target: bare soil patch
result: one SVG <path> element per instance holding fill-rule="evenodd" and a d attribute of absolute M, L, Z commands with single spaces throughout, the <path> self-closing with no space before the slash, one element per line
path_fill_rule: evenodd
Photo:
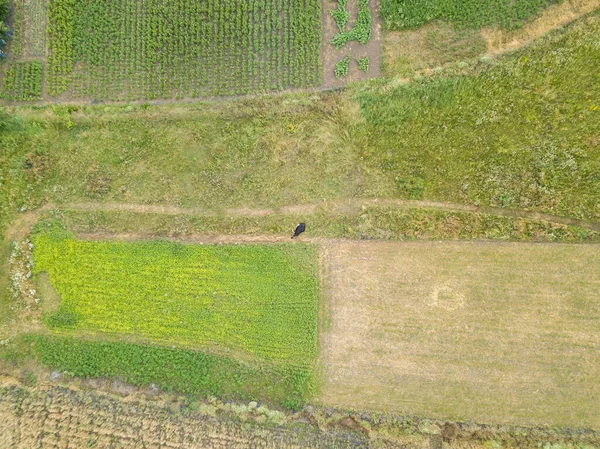
<path fill-rule="evenodd" d="M 334 242 L 326 249 L 329 261 L 329 323 L 322 332 L 322 364 L 326 373 L 319 401 L 326 405 L 418 414 L 453 419 L 473 419 L 485 422 L 542 424 L 600 428 L 600 413 L 596 405 L 600 399 L 600 306 L 597 298 L 600 285 L 599 245 L 548 245 L 542 244 Z"/>
<path fill-rule="evenodd" d="M 381 49 L 382 25 L 379 15 L 379 0 L 369 0 L 369 6 L 372 16 L 372 31 L 370 40 L 364 45 L 355 41 L 349 42 L 338 50 L 328 42 L 340 31 L 329 11 L 337 6 L 337 1 L 322 0 L 321 26 L 322 30 L 322 44 L 321 55 L 323 71 L 323 88 L 331 88 L 342 87 L 349 82 L 370 78 L 375 78 L 381 76 Z M 352 56 L 348 77 L 336 78 L 334 74 L 334 66 L 348 55 Z M 351 15 L 346 29 L 351 29 L 354 25 L 358 12 L 358 0 L 349 0 L 347 8 Z M 359 70 L 355 58 L 369 57 L 370 64 L 368 73 Z"/>

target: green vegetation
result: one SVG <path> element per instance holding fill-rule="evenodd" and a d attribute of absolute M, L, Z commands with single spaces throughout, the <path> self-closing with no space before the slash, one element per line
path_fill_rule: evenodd
<path fill-rule="evenodd" d="M 23 0 L 27 2 L 25 12 L 27 18 L 26 22 L 27 26 L 26 32 L 27 38 L 27 49 L 28 55 L 38 57 L 44 57 L 46 54 L 46 38 L 47 20 L 48 0 Z"/>
<path fill-rule="evenodd" d="M 413 78 L 420 72 L 430 69 L 434 70 L 445 65 L 458 64 L 464 65 L 464 61 L 473 61 L 487 52 L 487 44 L 479 29 L 463 28 L 457 28 L 451 24 L 437 22 L 426 27 L 403 33 L 386 33 L 383 43 L 385 57 L 383 61 L 382 69 L 385 76 L 407 78 Z"/>
<path fill-rule="evenodd" d="M 134 385 L 145 386 L 152 384 L 167 390 L 174 390 L 181 393 L 205 396 L 218 396 L 226 399 L 263 400 L 291 408 L 300 408 L 304 403 L 309 393 L 309 370 L 295 369 L 266 365 L 256 366 L 236 361 L 230 358 L 200 353 L 195 351 L 108 341 L 89 341 L 67 337 L 52 337 L 36 335 L 26 335 L 23 340 L 26 346 L 33 344 L 33 350 L 28 347 L 22 349 L 30 352 L 45 367 L 62 371 L 81 377 L 117 377 Z"/>
<path fill-rule="evenodd" d="M 49 10 L 50 55 L 49 60 L 49 94 L 59 95 L 67 91 L 76 98 L 122 100 L 237 95 L 320 85 L 320 2 L 316 0 L 270 0 L 266 1 L 216 0 L 201 2 L 190 0 L 154 0 L 147 2 L 123 0 L 93 0 L 89 3 L 70 0 L 53 0 Z"/>
<path fill-rule="evenodd" d="M 463 67 L 459 76 L 453 68 L 442 72 L 430 80 L 420 80 L 404 87 L 383 81 L 370 81 L 343 93 L 298 93 L 234 102 L 222 102 L 155 106 L 19 107 L 0 115 L 0 226 L 4 228 L 19 210 L 29 210 L 49 200 L 56 203 L 94 201 L 194 207 L 217 214 L 228 208 L 268 208 L 360 198 L 393 198 L 443 201 L 535 211 L 599 221 L 600 213 L 600 148 L 600 86 L 598 82 L 600 18 L 596 13 L 512 55 Z M 194 222 L 214 232 L 234 233 L 235 228 L 247 232 L 285 233 L 298 222 L 275 217 L 189 219 L 177 216 L 148 218 L 164 233 L 184 234 Z M 389 235 L 403 239 L 405 235 L 436 235 L 446 213 L 411 212 L 406 220 L 394 219 L 380 232 L 369 221 L 373 215 L 368 212 L 361 227 L 363 236 Z M 481 220 L 477 214 L 466 214 L 458 220 L 457 238 L 530 238 L 511 220 Z M 325 235 L 361 235 L 354 230 L 359 214 L 340 219 L 321 218 L 318 224 L 328 223 Z M 82 226 L 119 228 L 100 211 L 81 218 Z M 573 228 L 564 238 L 537 222 L 535 235 L 543 240 L 579 240 Z M 127 220 L 140 219 L 132 213 Z"/>
<path fill-rule="evenodd" d="M 0 88 L 0 98 L 5 100 L 22 101 L 28 101 L 41 99 L 42 77 L 42 64 L 38 61 L 30 61 L 26 62 L 13 62 L 9 64 L 4 74 L 2 85 Z"/>
<path fill-rule="evenodd" d="M 6 22 L 7 22 L 10 11 L 10 0 L 0 0 L 0 63 L 6 58 L 5 48 L 4 48 L 9 38 L 9 28 Z"/>
<path fill-rule="evenodd" d="M 258 217 L 239 217 L 179 215 L 165 215 L 148 213 L 66 210 L 61 213 L 71 230 L 86 233 L 129 233 L 133 232 L 164 237 L 174 234 L 184 238 L 189 235 L 202 233 L 232 235 L 251 235 L 255 234 L 284 235 L 299 221 L 304 220 L 310 224 L 307 235 L 317 237 L 331 238 L 397 240 L 466 240 L 477 239 L 550 242 L 591 243 L 600 241 L 600 233 L 574 226 L 554 224 L 539 220 L 495 216 L 490 214 L 469 212 L 453 212 L 423 208 L 399 208 L 391 206 L 357 206 L 355 210 L 345 208 L 338 214 L 335 209 L 325 206 L 312 213 L 305 212 L 290 216 L 280 214 Z"/>
<path fill-rule="evenodd" d="M 356 61 L 358 65 L 358 69 L 367 73 L 369 69 L 369 57 L 366 57 L 362 58 L 356 58 Z"/>
<path fill-rule="evenodd" d="M 316 332 L 318 283 L 316 275 L 316 252 L 311 245 L 184 245 L 161 241 L 130 243 L 76 240 L 50 223 L 52 231 L 43 231 L 33 236 L 35 272 L 47 271 L 52 284 L 62 298 L 59 312 L 46 320 L 48 325 L 112 334 L 130 334 L 156 341 L 200 348 L 205 347 L 255 356 L 260 359 L 305 368 L 312 366 L 317 350 Z"/>
<path fill-rule="evenodd" d="M 358 0 L 358 16 L 353 28 L 349 31 L 341 30 L 340 33 L 336 34 L 330 42 L 333 45 L 338 49 L 344 46 L 348 41 L 357 41 L 361 44 L 366 44 L 369 40 L 371 36 L 372 20 L 372 16 L 369 7 L 369 0 Z M 339 25 L 336 18 L 336 23 Z M 336 17 L 334 14 L 334 20 Z"/>
<path fill-rule="evenodd" d="M 461 27 L 477 28 L 496 25 L 508 29 L 518 28 L 529 18 L 538 14 L 541 9 L 553 4 L 561 3 L 561 0 L 428 0 L 381 0 L 381 15 L 387 29 L 397 29 L 416 28 L 435 19 L 439 19 L 451 22 Z"/>
<path fill-rule="evenodd" d="M 227 208 L 248 207 L 263 208 L 353 198 L 392 198 L 434 200 L 535 211 L 596 220 L 600 215 L 600 158 L 598 140 L 600 133 L 600 85 L 598 81 L 600 16 L 595 14 L 511 56 L 461 69 L 465 75 L 456 76 L 452 70 L 399 87 L 388 81 L 370 81 L 344 93 L 301 93 L 235 102 L 234 113 L 230 103 L 218 103 L 170 106 L 126 106 L 34 109 L 22 107 L 15 111 L 21 117 L 12 119 L 14 129 L 0 132 L 4 200 L 0 204 L 9 213 L 38 204 L 42 187 L 46 199 L 57 203 L 86 201 L 167 204 L 217 211 Z M 353 96 L 362 108 L 354 107 Z"/>
<path fill-rule="evenodd" d="M 349 12 L 346 8 L 347 4 L 347 0 L 338 0 L 338 5 L 336 9 L 330 10 L 330 12 L 340 32 L 344 32 L 349 18 Z"/>
<path fill-rule="evenodd" d="M 334 70 L 335 77 L 338 78 L 343 77 L 347 77 L 349 72 L 349 66 L 351 58 L 349 54 L 348 56 L 336 63 Z"/>
<path fill-rule="evenodd" d="M 600 85 L 595 67 L 600 66 L 600 47 L 596 44 L 600 30 L 600 14 L 593 14 L 575 25 L 500 61 L 484 61 L 474 66 L 480 76 L 463 76 L 450 73 L 394 87 L 384 82 L 373 83 L 356 94 L 366 121 L 371 144 L 361 153 L 372 169 L 389 173 L 402 197 L 425 198 L 550 212 L 558 215 L 591 218 L 600 218 L 600 144 Z"/>

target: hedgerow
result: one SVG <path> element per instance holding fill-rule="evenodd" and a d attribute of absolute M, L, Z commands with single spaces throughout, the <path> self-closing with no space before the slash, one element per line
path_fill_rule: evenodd
<path fill-rule="evenodd" d="M 380 11 L 385 27 L 389 29 L 399 29 L 415 28 L 437 19 L 448 21 L 462 27 L 476 28 L 497 25 L 506 29 L 512 29 L 520 27 L 527 19 L 538 14 L 540 10 L 550 5 L 563 2 L 560 0 L 425 0 L 382 0 Z"/>
<path fill-rule="evenodd" d="M 6 46 L 7 42 L 11 35 L 11 31 L 9 28 L 7 23 L 10 10 L 10 0 L 0 0 L 0 63 L 4 60 L 6 56 L 4 47 Z"/>
<path fill-rule="evenodd" d="M 297 409 L 303 406 L 312 388 L 310 370 L 301 368 L 285 367 L 264 364 L 254 365 L 240 362 L 231 358 L 188 350 L 137 344 L 103 341 L 91 341 L 70 337 L 27 335 L 22 338 L 34 357 L 45 367 L 85 378 L 96 377 L 119 378 L 138 387 L 153 384 L 165 390 L 202 396 L 218 396 L 226 399 L 259 400 L 277 404 L 287 408 Z"/>

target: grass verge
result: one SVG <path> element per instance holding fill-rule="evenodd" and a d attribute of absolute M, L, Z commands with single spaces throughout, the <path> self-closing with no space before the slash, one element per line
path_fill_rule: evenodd
<path fill-rule="evenodd" d="M 310 212 L 293 215 L 278 214 L 254 217 L 232 216 L 167 215 L 119 211 L 90 211 L 62 210 L 61 214 L 70 229 L 80 233 L 136 233 L 141 236 L 180 237 L 197 234 L 208 235 L 287 235 L 296 223 L 303 221 L 307 223 L 306 237 L 362 239 L 404 240 L 498 240 L 587 243 L 600 242 L 600 233 L 575 226 L 549 223 L 545 221 L 519 218 L 501 217 L 483 213 L 467 212 L 456 212 L 419 208 L 401 208 L 389 206 L 373 206 L 337 211 L 326 206 Z"/>

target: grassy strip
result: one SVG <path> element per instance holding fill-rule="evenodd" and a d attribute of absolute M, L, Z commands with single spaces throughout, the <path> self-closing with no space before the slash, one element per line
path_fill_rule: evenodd
<path fill-rule="evenodd" d="M 312 245 L 185 245 L 162 241 L 140 242 L 82 241 L 71 237 L 53 222 L 40 225 L 44 230 L 33 235 L 35 273 L 46 271 L 53 286 L 62 298 L 60 309 L 45 320 L 51 327 L 116 334 L 126 334 L 193 347 L 216 347 L 223 351 L 252 355 L 261 360 L 306 368 L 313 365 L 317 352 L 317 328 L 318 290 L 316 250 Z"/>
<path fill-rule="evenodd" d="M 298 408 L 303 405 L 309 392 L 311 373 L 307 370 L 287 368 L 275 368 L 264 365 L 257 367 L 250 366 L 228 358 L 186 350 L 126 343 L 102 341 L 89 341 L 68 337 L 27 335 L 22 338 L 26 346 L 32 346 L 30 355 L 36 358 L 46 368 L 67 372 L 74 376 L 87 378 L 98 377 L 116 377 L 138 386 L 146 386 L 153 384 L 163 389 L 201 396 L 217 396 L 228 399 L 255 400 L 263 400 L 290 408 Z"/>
<path fill-rule="evenodd" d="M 136 232 L 166 237 L 196 234 L 214 234 L 247 235 L 258 234 L 287 235 L 298 221 L 305 221 L 308 225 L 306 235 L 312 237 L 363 239 L 406 240 L 462 240 L 479 239 L 550 242 L 578 242 L 585 243 L 600 242 L 600 234 L 590 230 L 559 224 L 554 224 L 539 220 L 519 219 L 469 212 L 448 212 L 443 210 L 398 208 L 387 206 L 383 207 L 366 207 L 361 210 L 337 215 L 334 211 L 322 210 L 311 213 L 292 215 L 274 215 L 259 217 L 239 217 L 176 215 L 163 215 L 147 213 L 66 210 L 63 214 L 69 228 L 77 232 L 92 233 L 97 232 L 120 233 Z"/>
<path fill-rule="evenodd" d="M 382 0 L 381 13 L 385 26 L 389 29 L 398 29 L 415 28 L 436 19 L 441 19 L 455 24 L 461 27 L 477 28 L 496 25 L 506 29 L 514 29 L 520 27 L 528 19 L 538 14 L 540 10 L 554 4 L 562 2 L 562 0 L 430 0 Z"/>

